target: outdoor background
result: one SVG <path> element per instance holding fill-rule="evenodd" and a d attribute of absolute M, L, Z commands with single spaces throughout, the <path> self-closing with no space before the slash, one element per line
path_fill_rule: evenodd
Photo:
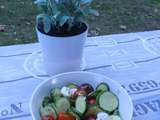
<path fill-rule="evenodd" d="M 92 6 L 99 11 L 100 15 L 99 17 L 89 17 L 88 23 L 90 24 L 89 36 L 105 35 L 110 34 L 118 33 L 135 32 L 142 31 L 155 30 L 160 29 L 160 0 L 94 0 L 94 2 Z M 37 42 L 37 40 L 34 25 L 35 27 L 35 18 L 38 12 L 36 7 L 33 2 L 33 0 L 0 0 L 0 46 L 5 45 L 19 44 Z"/>

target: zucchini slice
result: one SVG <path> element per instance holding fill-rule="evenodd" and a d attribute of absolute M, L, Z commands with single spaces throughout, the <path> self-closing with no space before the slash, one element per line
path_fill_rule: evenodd
<path fill-rule="evenodd" d="M 77 114 L 73 112 L 68 112 L 71 114 L 74 116 L 75 116 L 76 120 L 81 120 L 78 114 Z"/>
<path fill-rule="evenodd" d="M 78 96 L 76 100 L 75 106 L 77 111 L 82 114 L 86 111 L 87 107 L 86 101 L 86 97 L 82 96 Z"/>
<path fill-rule="evenodd" d="M 108 117 L 112 120 L 122 120 L 119 116 L 115 115 L 112 115 Z"/>
<path fill-rule="evenodd" d="M 76 84 L 72 83 L 71 83 L 66 86 L 70 88 L 70 89 L 74 88 L 78 88 L 78 86 Z"/>
<path fill-rule="evenodd" d="M 96 99 L 96 101 L 99 102 L 99 99 L 102 94 L 103 93 L 105 92 L 101 91 L 97 94 Z"/>
<path fill-rule="evenodd" d="M 54 103 L 51 103 L 50 106 L 54 109 L 56 114 L 58 115 L 57 110 L 57 109 Z"/>
<path fill-rule="evenodd" d="M 75 107 L 71 107 L 70 111 L 78 115 L 78 116 L 82 116 L 82 115 Z"/>
<path fill-rule="evenodd" d="M 56 97 L 61 97 L 62 96 L 61 89 L 59 88 L 55 88 L 51 90 L 50 95 L 53 99 Z"/>
<path fill-rule="evenodd" d="M 104 111 L 100 109 L 99 106 L 95 105 L 91 105 L 93 106 L 89 106 L 86 113 L 85 112 L 85 117 L 94 116 L 98 116 L 96 115 L 100 112 L 102 112 Z"/>
<path fill-rule="evenodd" d="M 45 108 L 41 107 L 40 110 L 41 112 L 41 116 L 51 115 L 52 114 L 56 120 L 57 116 L 55 109 L 49 105 L 47 106 L 43 107 Z"/>
<path fill-rule="evenodd" d="M 117 108 L 115 111 L 114 109 L 113 115 L 120 115 L 119 110 Z"/>
<path fill-rule="evenodd" d="M 100 92 L 101 94 L 101 91 L 99 90 L 95 90 L 97 91 L 94 91 L 88 94 L 88 97 L 95 97 L 95 99 Z"/>
<path fill-rule="evenodd" d="M 42 105 L 44 107 L 51 103 L 52 102 L 50 97 L 48 96 L 47 96 L 43 98 Z"/>
<path fill-rule="evenodd" d="M 96 90 L 105 91 L 109 91 L 109 86 L 105 83 L 100 83 L 96 88 Z"/>
<path fill-rule="evenodd" d="M 70 108 L 70 103 L 68 99 L 64 97 L 62 97 L 58 99 L 55 104 L 58 114 L 60 112 L 67 112 Z"/>
<path fill-rule="evenodd" d="M 117 96 L 110 92 L 103 92 L 99 97 L 99 98 L 98 102 L 101 108 L 102 109 L 106 111 L 107 112 L 111 112 L 118 108 L 119 102 L 117 97 L 115 97 Z"/>

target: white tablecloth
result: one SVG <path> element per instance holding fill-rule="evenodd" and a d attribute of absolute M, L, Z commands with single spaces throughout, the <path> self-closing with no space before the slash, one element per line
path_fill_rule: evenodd
<path fill-rule="evenodd" d="M 151 31 L 147 32 L 111 35 L 95 37 L 91 37 L 86 41 L 85 50 L 85 54 L 86 66 L 85 71 L 96 72 L 107 76 L 114 80 L 118 81 L 128 92 L 131 96 L 134 103 L 134 111 L 133 120 L 160 120 L 160 31 Z M 37 79 L 30 75 L 24 70 L 23 65 L 26 58 L 31 53 L 40 49 L 40 47 L 38 43 L 35 44 L 19 45 L 3 47 L 0 47 L 0 120 L 31 120 L 29 109 L 29 100 L 32 93 L 36 86 L 44 80 Z"/>

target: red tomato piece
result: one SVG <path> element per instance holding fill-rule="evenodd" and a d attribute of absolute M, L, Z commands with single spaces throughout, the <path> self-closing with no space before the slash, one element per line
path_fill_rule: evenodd
<path fill-rule="evenodd" d="M 58 120 L 75 120 L 75 118 L 72 114 L 66 113 L 59 113 L 58 116 Z"/>
<path fill-rule="evenodd" d="M 41 120 L 54 120 L 54 116 L 52 115 L 45 115 L 47 116 L 42 116 Z"/>

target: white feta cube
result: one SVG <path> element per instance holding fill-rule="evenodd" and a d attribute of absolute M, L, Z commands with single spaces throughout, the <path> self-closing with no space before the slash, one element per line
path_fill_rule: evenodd
<path fill-rule="evenodd" d="M 104 112 L 101 112 L 97 114 L 97 116 L 96 120 L 112 120 L 110 119 L 108 114 Z"/>
<path fill-rule="evenodd" d="M 64 87 L 61 88 L 61 91 L 62 95 L 68 97 L 66 96 L 70 96 L 70 88 L 64 86 Z"/>

